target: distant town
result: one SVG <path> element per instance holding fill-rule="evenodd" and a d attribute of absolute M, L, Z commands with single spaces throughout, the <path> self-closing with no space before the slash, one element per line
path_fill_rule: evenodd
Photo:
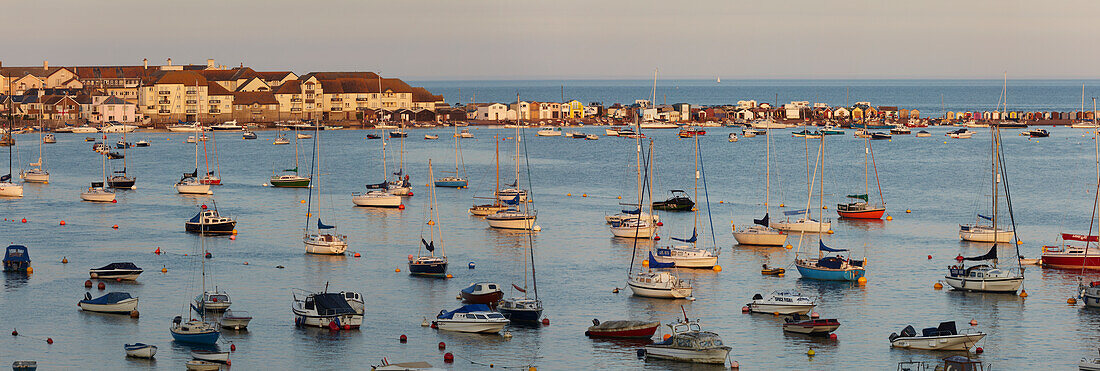
<path fill-rule="evenodd" d="M 612 124 L 639 120 L 675 123 L 717 122 L 729 124 L 769 118 L 780 121 L 812 124 L 864 122 L 871 121 L 901 124 L 916 122 L 933 124 L 971 121 L 1010 120 L 1054 124 L 1090 120 L 1096 115 L 1092 112 L 1032 112 L 1016 111 L 946 112 L 932 119 L 918 110 L 892 106 L 874 106 L 869 102 L 858 102 L 850 107 L 831 107 L 823 103 L 795 101 L 779 106 L 747 99 L 729 105 L 701 106 L 684 103 L 656 105 L 647 100 L 637 100 L 631 104 L 570 101 L 560 102 L 537 102 L 533 101 L 448 104 L 443 96 L 434 94 L 424 88 L 411 86 L 399 78 L 385 78 L 373 72 L 312 72 L 302 75 L 289 71 L 258 71 L 246 66 L 227 67 L 209 59 L 203 64 L 174 64 L 170 58 L 161 65 L 151 65 L 146 59 L 139 65 L 107 66 L 50 66 L 48 61 L 33 67 L 6 67 L 0 62 L 0 112 L 5 118 L 12 114 L 21 123 L 54 127 L 116 123 L 154 128 L 185 122 L 215 123 L 234 122 L 259 126 L 281 123 L 306 121 L 332 123 L 347 126 L 372 126 L 378 123 L 403 123 L 427 125 L 460 122 L 487 124 L 519 121 L 565 124 L 578 123 Z"/>

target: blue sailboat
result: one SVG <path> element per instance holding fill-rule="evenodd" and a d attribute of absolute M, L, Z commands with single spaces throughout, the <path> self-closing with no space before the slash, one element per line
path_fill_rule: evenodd
<path fill-rule="evenodd" d="M 855 260 L 838 253 L 848 252 L 848 249 L 836 249 L 826 246 L 823 242 L 819 240 L 819 255 L 816 259 L 810 258 L 796 258 L 795 265 L 801 276 L 808 279 L 832 281 L 856 281 L 865 275 L 866 258 L 859 260 Z M 836 254 L 826 254 L 827 252 Z"/>

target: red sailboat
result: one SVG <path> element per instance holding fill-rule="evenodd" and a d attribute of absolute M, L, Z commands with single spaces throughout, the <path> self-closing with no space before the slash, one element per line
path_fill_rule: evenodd
<path fill-rule="evenodd" d="M 885 201 L 882 192 L 870 142 L 870 138 L 867 137 L 865 151 L 865 193 L 848 195 L 847 197 L 858 200 L 850 203 L 837 205 L 837 212 L 841 218 L 860 219 L 881 219 L 886 210 Z M 880 202 L 872 204 L 869 200 L 869 181 L 870 169 L 874 170 L 876 180 L 876 184 L 880 198 Z"/>
<path fill-rule="evenodd" d="M 1090 269 L 1100 269 L 1100 236 L 1092 235 L 1097 227 L 1097 212 L 1100 205 L 1100 170 L 1100 138 L 1094 138 L 1096 149 L 1097 173 L 1097 187 L 1094 196 L 1093 209 L 1090 222 L 1089 233 L 1084 235 L 1064 233 L 1060 233 L 1062 243 L 1058 246 L 1043 246 L 1041 260 L 1042 266 L 1057 268 Z M 1093 244 L 1090 250 L 1090 243 Z"/>

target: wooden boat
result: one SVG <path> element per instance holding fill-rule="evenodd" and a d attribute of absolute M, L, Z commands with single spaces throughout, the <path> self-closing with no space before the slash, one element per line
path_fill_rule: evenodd
<path fill-rule="evenodd" d="M 590 337 L 635 339 L 648 339 L 652 337 L 656 330 L 660 326 L 660 322 L 654 321 L 613 320 L 611 321 L 601 322 L 597 319 L 593 319 L 593 326 L 591 326 L 585 331 L 585 335 Z"/>
<path fill-rule="evenodd" d="M 128 314 L 137 309 L 138 302 L 138 298 L 131 297 L 130 293 L 120 292 L 111 292 L 93 300 L 90 293 L 85 293 L 85 298 L 77 304 L 83 311 L 104 313 L 121 314 Z"/>
<path fill-rule="evenodd" d="M 461 290 L 460 295 L 464 302 L 474 304 L 486 304 L 495 303 L 503 298 L 503 293 L 498 284 L 487 282 L 476 282 Z"/>
<path fill-rule="evenodd" d="M 724 345 L 720 337 L 715 333 L 701 330 L 701 327 L 697 321 L 679 322 L 669 325 L 673 331 L 668 338 L 661 342 L 645 346 L 645 358 L 654 358 L 696 363 L 717 364 L 724 364 L 728 355 L 732 348 Z"/>
<path fill-rule="evenodd" d="M 222 352 L 205 350 L 195 349 L 190 352 L 190 354 L 194 359 L 212 362 L 223 363 L 228 362 L 229 358 L 230 352 Z"/>
<path fill-rule="evenodd" d="M 135 343 L 133 344 L 125 344 L 124 349 L 127 357 L 142 358 L 153 358 L 158 350 L 157 346 L 141 343 Z"/>
<path fill-rule="evenodd" d="M 811 319 L 804 315 L 795 314 L 786 318 L 782 326 L 784 331 L 810 335 L 823 336 L 835 331 L 840 325 L 838 319 Z"/>
<path fill-rule="evenodd" d="M 762 266 L 761 275 L 781 276 L 785 274 L 785 268 L 769 268 L 766 263 Z"/>
<path fill-rule="evenodd" d="M 938 327 L 926 328 L 919 335 L 912 326 L 907 326 L 899 333 L 892 333 L 889 338 L 892 347 L 925 350 L 938 350 L 967 351 L 987 334 L 981 332 L 969 330 L 965 333 L 959 334 L 956 329 L 955 321 L 940 323 Z"/>
<path fill-rule="evenodd" d="M 221 369 L 222 365 L 223 364 L 219 363 L 195 359 L 187 362 L 185 366 L 187 370 L 198 371 L 216 371 Z"/>
<path fill-rule="evenodd" d="M 115 280 L 136 280 L 143 270 L 131 262 L 115 262 L 99 268 L 94 268 L 89 270 L 90 278 L 96 279 Z"/>

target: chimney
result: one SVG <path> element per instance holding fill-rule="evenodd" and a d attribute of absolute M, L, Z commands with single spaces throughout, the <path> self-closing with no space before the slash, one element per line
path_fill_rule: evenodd
<path fill-rule="evenodd" d="M 213 69 L 215 66 L 215 60 L 213 59 L 207 59 L 206 61 L 207 65 L 207 69 Z"/>
<path fill-rule="evenodd" d="M 169 58 L 167 58 L 167 64 L 168 66 L 172 66 L 172 60 L 169 56 Z"/>
<path fill-rule="evenodd" d="M 143 65 L 144 69 L 147 69 L 148 67 L 148 60 L 147 58 L 143 58 Z"/>
<path fill-rule="evenodd" d="M 49 66 L 48 64 L 48 60 L 44 60 L 43 63 L 43 68 L 44 70 L 48 70 Z"/>

